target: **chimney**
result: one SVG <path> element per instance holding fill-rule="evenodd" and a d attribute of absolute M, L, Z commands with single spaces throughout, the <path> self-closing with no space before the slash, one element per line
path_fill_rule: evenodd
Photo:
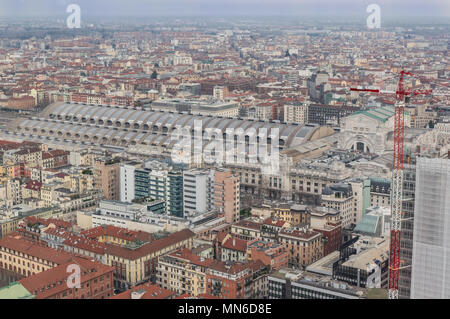
<path fill-rule="evenodd" d="M 235 238 L 233 238 L 233 246 L 237 245 L 236 244 Z"/>

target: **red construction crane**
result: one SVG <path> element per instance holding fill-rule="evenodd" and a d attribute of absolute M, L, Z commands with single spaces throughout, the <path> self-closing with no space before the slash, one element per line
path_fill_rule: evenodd
<path fill-rule="evenodd" d="M 403 178 L 404 144 L 405 118 L 404 120 L 405 99 L 411 96 L 431 94 L 432 90 L 415 90 L 409 91 L 404 88 L 404 79 L 405 75 L 410 76 L 414 74 L 401 70 L 397 91 L 393 92 L 388 92 L 375 89 L 367 89 L 351 88 L 350 91 L 359 91 L 379 93 L 395 93 L 396 97 L 394 127 L 394 145 L 393 168 L 392 180 L 391 219 L 390 253 L 389 268 L 389 299 L 398 299 L 398 294 L 399 270 L 406 267 L 401 267 L 400 254 L 401 223 L 403 214 L 402 209 Z"/>

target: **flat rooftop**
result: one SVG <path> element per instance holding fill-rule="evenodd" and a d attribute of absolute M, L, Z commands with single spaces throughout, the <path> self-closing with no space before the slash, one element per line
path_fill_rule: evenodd
<path fill-rule="evenodd" d="M 307 271 L 303 271 L 286 268 L 282 268 L 277 271 L 270 274 L 269 277 L 277 278 L 283 280 L 290 278 L 292 283 L 297 283 L 324 289 L 352 296 L 352 298 L 362 298 L 367 296 L 367 289 L 351 286 L 346 283 L 337 280 L 333 280 L 331 276 L 315 274 Z"/>
<path fill-rule="evenodd" d="M 309 272 L 325 275 L 332 276 L 333 272 L 333 264 L 337 261 L 338 261 L 340 256 L 340 252 L 339 251 L 335 251 L 320 259 L 314 263 L 306 267 L 306 270 Z"/>
<path fill-rule="evenodd" d="M 342 264 L 343 266 L 357 268 L 366 270 L 368 265 L 375 263 L 378 259 L 378 261 L 382 262 L 388 258 L 389 245 L 389 241 L 387 239 L 376 247 L 373 247 L 366 250 L 362 251 L 358 254 L 349 256 L 349 259 Z"/>

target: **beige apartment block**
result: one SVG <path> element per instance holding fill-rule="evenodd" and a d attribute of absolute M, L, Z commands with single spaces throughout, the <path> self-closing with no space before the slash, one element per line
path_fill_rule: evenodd
<path fill-rule="evenodd" d="M 240 215 L 240 178 L 232 174 L 231 170 L 216 170 L 214 177 L 214 206 L 219 209 L 220 212 L 224 213 L 226 223 L 234 223 L 239 221 Z"/>
<path fill-rule="evenodd" d="M 94 162 L 94 183 L 95 187 L 102 190 L 104 194 L 105 199 L 110 200 L 119 200 L 119 161 L 112 159 L 96 159 Z"/>

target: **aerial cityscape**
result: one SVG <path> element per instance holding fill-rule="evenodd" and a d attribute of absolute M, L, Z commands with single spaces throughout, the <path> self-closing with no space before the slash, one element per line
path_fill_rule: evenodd
<path fill-rule="evenodd" d="M 263 300 L 268 306 L 275 299 L 450 299 L 450 208 L 450 5 L 449 1 L 253 0 L 158 0 L 102 1 L 0 0 L 0 299 L 142 299 Z"/>

